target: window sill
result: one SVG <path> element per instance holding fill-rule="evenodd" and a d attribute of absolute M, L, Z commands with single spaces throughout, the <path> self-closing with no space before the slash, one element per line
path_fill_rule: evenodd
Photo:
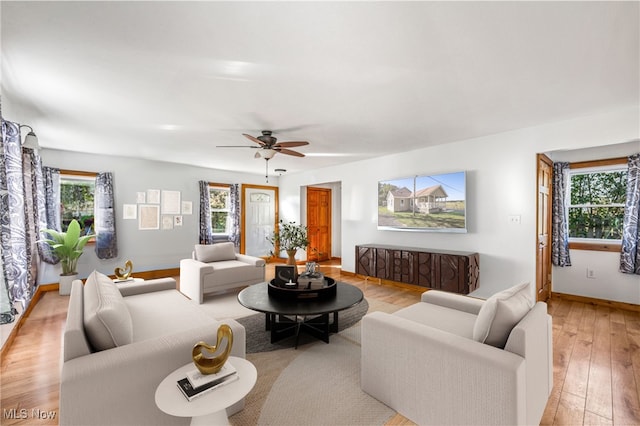
<path fill-rule="evenodd" d="M 621 252 L 621 243 L 596 243 L 574 242 L 569 242 L 569 249 L 576 250 L 600 251 L 613 252 Z"/>

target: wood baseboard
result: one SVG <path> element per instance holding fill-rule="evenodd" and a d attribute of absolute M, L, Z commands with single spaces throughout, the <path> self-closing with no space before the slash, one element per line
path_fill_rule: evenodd
<path fill-rule="evenodd" d="M 556 298 L 565 300 L 569 301 L 573 301 L 595 305 L 604 306 L 615 309 L 618 309 L 636 312 L 640 312 L 640 305 L 622 302 L 594 298 L 583 296 L 552 292 L 551 297 L 552 299 Z"/>

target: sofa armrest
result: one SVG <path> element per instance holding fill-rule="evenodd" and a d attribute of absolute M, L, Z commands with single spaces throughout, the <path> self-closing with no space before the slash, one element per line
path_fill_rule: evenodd
<path fill-rule="evenodd" d="M 213 273 L 214 269 L 212 265 L 192 259 L 182 259 L 180 262 L 180 291 L 198 304 L 203 304 L 203 285 L 205 275 Z"/>
<path fill-rule="evenodd" d="M 174 290 L 178 287 L 175 279 L 169 277 L 167 278 L 154 279 L 130 283 L 126 282 L 118 285 L 120 293 L 125 297 L 139 294 L 155 292 L 155 291 Z"/>
<path fill-rule="evenodd" d="M 380 312 L 373 312 L 362 319 L 361 384 L 363 390 L 418 424 L 524 424 L 526 416 L 525 361 L 522 357 L 509 352 L 393 315 Z"/>
<path fill-rule="evenodd" d="M 209 324 L 174 334 L 138 342 L 95 353 L 68 361 L 63 364 L 60 386 L 60 425 L 96 425 L 113 423 L 113 419 L 117 417 L 117 423 L 125 425 L 147 425 L 188 424 L 189 420 L 166 415 L 158 409 L 155 403 L 155 392 L 157 387 L 166 376 L 176 369 L 192 361 L 191 352 L 195 343 L 201 340 L 215 344 L 219 321 L 213 321 Z M 225 320 L 232 328 L 235 335 L 231 355 L 246 358 L 246 338 L 244 328 L 234 320 Z"/>
<path fill-rule="evenodd" d="M 266 263 L 264 259 L 257 257 L 241 254 L 236 253 L 236 260 L 256 266 L 262 266 L 264 267 Z"/>
<path fill-rule="evenodd" d="M 429 290 L 421 295 L 421 301 L 460 311 L 462 311 L 476 315 L 478 314 L 484 302 L 484 300 L 471 297 L 459 294 L 435 290 Z"/>

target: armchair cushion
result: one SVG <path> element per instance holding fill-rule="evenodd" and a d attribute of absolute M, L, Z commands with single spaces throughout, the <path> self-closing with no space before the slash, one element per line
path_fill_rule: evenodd
<path fill-rule="evenodd" d="M 487 299 L 481 307 L 474 325 L 473 332 L 473 339 L 499 348 L 504 348 L 511 331 L 530 310 L 534 304 L 530 292 L 530 284 L 527 282 L 515 286 L 497 293 Z"/>
<path fill-rule="evenodd" d="M 232 242 L 225 242 L 223 243 L 205 245 L 199 244 L 195 245 L 195 256 L 196 260 L 206 263 L 229 260 L 236 260 L 235 247 Z"/>
<path fill-rule="evenodd" d="M 87 337 L 94 349 L 99 350 L 109 349 L 131 343 L 133 339 L 133 329 L 132 320 L 128 309 L 119 290 L 110 278 L 98 272 L 94 271 L 86 280 L 84 292 L 84 326 Z"/>

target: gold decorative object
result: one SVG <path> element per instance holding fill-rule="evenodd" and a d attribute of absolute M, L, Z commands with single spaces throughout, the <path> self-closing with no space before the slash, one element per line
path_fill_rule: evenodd
<path fill-rule="evenodd" d="M 214 346 L 209 345 L 203 341 L 197 342 L 192 351 L 192 356 L 194 364 L 203 375 L 218 373 L 227 360 L 230 354 L 233 342 L 233 333 L 231 328 L 228 324 L 223 324 L 218 328 L 216 345 Z M 204 349 L 212 354 L 221 347 L 222 342 L 226 337 L 227 343 L 223 352 L 219 355 L 211 358 L 204 355 L 203 350 Z"/>
<path fill-rule="evenodd" d="M 123 269 L 119 267 L 115 268 L 115 275 L 118 280 L 127 280 L 130 276 L 132 272 L 133 266 L 131 260 L 127 260 L 125 264 L 124 271 Z"/>

